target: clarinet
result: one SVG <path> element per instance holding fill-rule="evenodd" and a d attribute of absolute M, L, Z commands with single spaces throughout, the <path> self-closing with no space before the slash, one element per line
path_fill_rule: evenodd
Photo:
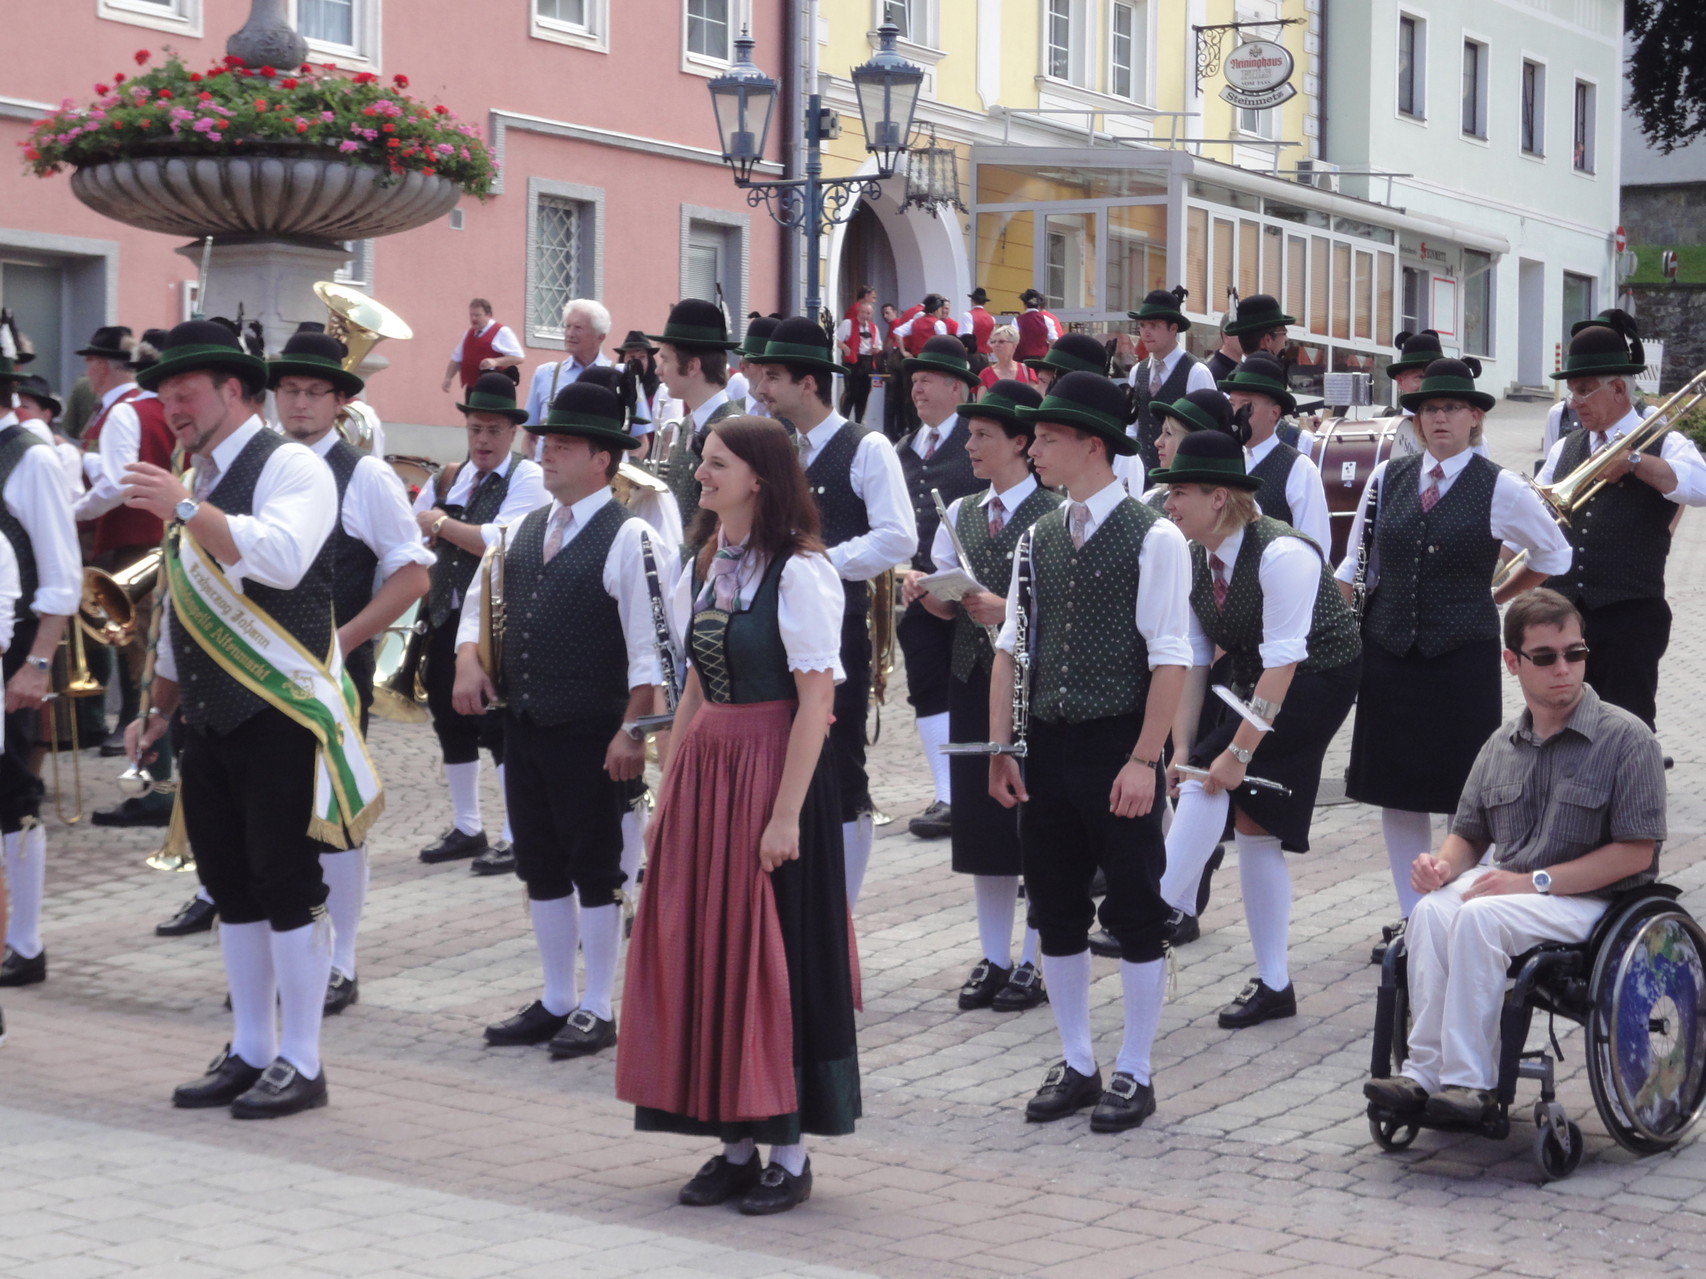
<path fill-rule="evenodd" d="M 1029 614 L 1033 595 L 1032 564 L 1032 531 L 1028 530 L 1022 535 L 1017 551 L 1017 590 L 1014 602 L 1014 667 L 1010 743 L 979 742 L 963 743 L 948 743 L 940 748 L 947 755 L 1010 755 L 1023 760 L 1028 754 L 1028 730 L 1032 660 Z"/>
<path fill-rule="evenodd" d="M 1370 483 L 1369 506 L 1358 554 L 1358 560 L 1352 584 L 1351 609 L 1359 620 L 1364 616 L 1368 594 L 1367 576 L 1373 549 L 1376 522 L 1380 500 L 1379 487 L 1371 476 Z"/>
<path fill-rule="evenodd" d="M 660 580 L 649 533 L 642 533 L 642 549 L 657 650 L 664 686 L 666 711 L 662 714 L 637 717 L 636 727 L 646 732 L 668 729 L 672 725 L 680 695 L 680 683 L 675 650 L 670 638 Z"/>

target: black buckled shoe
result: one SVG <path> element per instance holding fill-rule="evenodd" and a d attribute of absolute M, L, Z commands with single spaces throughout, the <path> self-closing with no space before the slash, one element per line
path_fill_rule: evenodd
<path fill-rule="evenodd" d="M 446 831 L 438 842 L 420 850 L 419 859 L 422 863 L 435 864 L 475 856 L 487 849 L 489 845 L 484 830 L 468 835 L 453 826 Z"/>
<path fill-rule="evenodd" d="M 1011 978 L 1012 970 L 997 966 L 985 958 L 976 965 L 958 993 L 958 1005 L 961 1010 L 971 1010 L 989 1007 Z"/>
<path fill-rule="evenodd" d="M 285 1116 L 327 1105 L 328 1097 L 324 1067 L 317 1078 L 306 1079 L 295 1066 L 281 1057 L 273 1062 L 254 1085 L 231 1103 L 232 1117 L 242 1119 L 267 1119 Z"/>
<path fill-rule="evenodd" d="M 351 1005 L 359 1002 L 359 986 L 356 979 L 348 977 L 334 969 L 329 979 L 323 1007 L 323 1015 L 329 1016 L 339 1014 Z"/>
<path fill-rule="evenodd" d="M 263 1075 L 263 1068 L 252 1066 L 232 1052 L 229 1043 L 210 1064 L 205 1074 L 200 1079 L 177 1087 L 173 1093 L 173 1105 L 179 1108 L 211 1108 L 229 1105 L 255 1085 Z"/>
<path fill-rule="evenodd" d="M 1231 1004 L 1221 1009 L 1218 1015 L 1218 1024 L 1221 1028 L 1236 1029 L 1250 1026 L 1266 1021 L 1293 1017 L 1297 1011 L 1294 984 L 1288 984 L 1283 990 L 1275 991 L 1258 978 L 1247 983 Z"/>
<path fill-rule="evenodd" d="M 1365 1098 L 1396 1114 L 1409 1114 L 1420 1113 L 1425 1109 L 1430 1095 L 1420 1083 L 1406 1076 L 1399 1075 L 1386 1078 L 1369 1080 L 1364 1083 L 1362 1091 Z"/>
<path fill-rule="evenodd" d="M 909 822 L 909 832 L 918 837 L 928 839 L 942 838 L 951 834 L 951 805 L 943 801 L 936 801 Z"/>
<path fill-rule="evenodd" d="M 493 876 L 515 873 L 516 861 L 513 847 L 510 841 L 500 840 L 473 858 L 469 868 L 471 873 L 484 876 Z"/>
<path fill-rule="evenodd" d="M 514 1016 L 488 1026 L 484 1033 L 487 1044 L 499 1046 L 536 1044 L 548 1041 L 567 1023 L 569 1014 L 557 1015 L 548 1012 L 541 1001 L 537 1000 L 519 1010 Z"/>
<path fill-rule="evenodd" d="M 0 959 L 0 987 L 21 987 L 45 982 L 47 974 L 47 962 L 45 948 L 34 957 L 25 958 L 10 947 L 5 947 L 4 959 Z"/>
<path fill-rule="evenodd" d="M 1493 1116 L 1497 1108 L 1495 1094 L 1489 1090 L 1473 1089 L 1462 1086 L 1447 1086 L 1428 1097 L 1424 1109 L 1426 1119 L 1438 1123 L 1464 1125 L 1476 1125 Z"/>
<path fill-rule="evenodd" d="M 172 804 L 169 797 L 158 799 L 152 796 L 131 796 L 112 808 L 94 810 L 91 815 L 92 825 L 107 827 L 169 827 Z"/>
<path fill-rule="evenodd" d="M 171 918 L 157 925 L 154 931 L 157 936 L 168 937 L 180 936 L 212 930 L 217 914 L 217 908 L 213 903 L 198 896 L 192 898 Z"/>
<path fill-rule="evenodd" d="M 773 1162 L 765 1168 L 758 1181 L 740 1200 L 737 1210 L 744 1215 L 770 1215 L 784 1212 L 809 1199 L 812 1188 L 812 1172 L 809 1156 L 800 1175 L 795 1177 L 779 1164 Z"/>
<path fill-rule="evenodd" d="M 1115 1072 L 1111 1077 L 1108 1088 L 1102 1092 L 1092 1113 L 1090 1127 L 1093 1132 L 1116 1132 L 1138 1127 L 1155 1112 L 1156 1106 L 1152 1084 L 1139 1084 L 1129 1072 Z"/>
<path fill-rule="evenodd" d="M 1200 939 L 1200 926 L 1199 917 L 1174 908 L 1163 926 L 1163 938 L 1175 948 Z"/>
<path fill-rule="evenodd" d="M 1079 1073 L 1063 1060 L 1050 1067 L 1041 1086 L 1026 1106 L 1026 1122 L 1052 1122 L 1096 1103 L 1104 1090 L 1099 1068 L 1088 1076 Z"/>
<path fill-rule="evenodd" d="M 722 1155 L 717 1155 L 703 1165 L 695 1176 L 682 1187 L 678 1195 L 678 1201 L 685 1206 L 715 1206 L 747 1193 L 757 1185 L 763 1171 L 762 1161 L 755 1152 L 744 1164 L 733 1164 Z"/>
<path fill-rule="evenodd" d="M 617 1032 L 615 1019 L 601 1019 L 583 1008 L 577 1008 L 568 1015 L 562 1027 L 549 1041 L 550 1056 L 558 1059 L 591 1055 L 617 1043 Z"/>
<path fill-rule="evenodd" d="M 992 1009 L 1001 1012 L 1016 1012 L 1035 1007 L 1046 1002 L 1048 998 L 1041 974 L 1036 965 L 1026 961 L 1017 966 L 1005 985 L 995 996 L 991 1004 Z"/>
<path fill-rule="evenodd" d="M 1383 965 L 1390 943 L 1403 935 L 1407 921 L 1401 919 L 1397 924 L 1382 926 L 1382 940 L 1372 947 L 1370 957 L 1370 964 L 1376 966 Z"/>
<path fill-rule="evenodd" d="M 1093 955 L 1106 958 L 1120 958 L 1123 952 L 1120 943 L 1106 929 L 1093 932 L 1088 938 L 1088 947 Z"/>

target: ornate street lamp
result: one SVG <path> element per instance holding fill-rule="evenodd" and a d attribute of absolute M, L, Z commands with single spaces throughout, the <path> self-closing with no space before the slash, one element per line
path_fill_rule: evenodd
<path fill-rule="evenodd" d="M 771 120 L 778 94 L 778 84 L 754 65 L 751 58 L 754 42 L 745 31 L 735 42 L 736 60 L 727 73 L 712 79 L 709 84 L 724 161 L 730 166 L 738 186 L 745 187 L 750 183 L 752 170 L 763 157 Z"/>
<path fill-rule="evenodd" d="M 895 52 L 894 46 L 898 31 L 894 23 L 885 23 L 879 30 L 880 48 L 873 58 L 850 72 L 858 98 L 867 150 L 878 156 L 879 172 L 886 178 L 894 173 L 898 157 L 905 151 L 924 74 L 920 68 L 906 61 Z"/>

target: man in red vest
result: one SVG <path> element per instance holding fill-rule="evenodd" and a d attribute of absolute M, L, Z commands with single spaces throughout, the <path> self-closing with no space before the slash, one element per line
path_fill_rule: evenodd
<path fill-rule="evenodd" d="M 1057 318 L 1044 308 L 1044 294 L 1032 287 L 1019 296 L 1025 309 L 1018 317 L 1016 325 L 1020 336 L 1014 359 L 1022 361 L 1045 356 L 1049 348 L 1064 330 Z"/>
<path fill-rule="evenodd" d="M 524 351 L 510 328 L 495 321 L 491 302 L 484 298 L 473 298 L 469 305 L 470 327 L 454 349 L 440 389 L 448 393 L 454 379 L 459 378 L 462 390 L 466 392 L 483 373 L 517 367 L 524 361 Z"/>
<path fill-rule="evenodd" d="M 986 310 L 985 305 L 989 299 L 986 290 L 979 285 L 969 296 L 971 308 L 961 316 L 960 327 L 962 341 L 968 342 L 973 372 L 979 372 L 988 364 L 990 353 L 989 339 L 996 325 L 994 317 Z"/>

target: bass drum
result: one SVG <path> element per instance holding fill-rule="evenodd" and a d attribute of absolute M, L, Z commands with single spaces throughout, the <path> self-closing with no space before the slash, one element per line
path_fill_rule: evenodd
<path fill-rule="evenodd" d="M 1325 419 L 1317 429 L 1311 455 L 1320 472 L 1329 511 L 1331 537 L 1330 562 L 1335 566 L 1344 559 L 1356 510 L 1374 469 L 1383 461 L 1407 451 L 1399 441 L 1400 417 L 1355 420 L 1338 417 Z"/>
<path fill-rule="evenodd" d="M 411 503 L 415 500 L 422 488 L 433 481 L 441 469 L 440 464 L 428 458 L 404 455 L 387 455 L 384 460 L 398 476 Z"/>

